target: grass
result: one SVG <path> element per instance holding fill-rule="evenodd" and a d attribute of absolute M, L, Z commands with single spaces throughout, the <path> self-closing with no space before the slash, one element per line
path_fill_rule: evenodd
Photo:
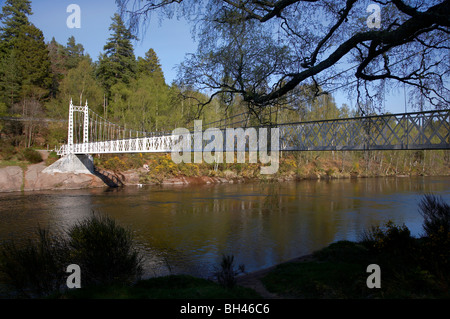
<path fill-rule="evenodd" d="M 0 160 L 0 168 L 2 168 L 10 166 L 18 166 L 22 168 L 23 169 L 27 169 L 27 167 L 31 164 L 27 161 L 26 161 L 10 159 L 11 160 Z"/>
<path fill-rule="evenodd" d="M 366 250 L 356 244 L 346 241 L 342 241 L 331 245 L 319 251 L 314 254 L 314 261 L 285 263 L 280 265 L 273 271 L 263 278 L 263 283 L 269 291 L 290 298 L 357 298 L 362 295 L 359 286 L 365 287 L 366 270 L 369 260 Z"/>
<path fill-rule="evenodd" d="M 212 281 L 187 275 L 171 275 L 169 276 L 158 277 L 139 281 L 133 285 L 105 285 L 71 290 L 61 295 L 55 295 L 51 298 L 86 299 L 257 299 L 261 298 L 256 292 L 251 289 L 237 286 L 231 289 L 227 289 Z"/>
<path fill-rule="evenodd" d="M 450 294 L 447 285 L 437 276 L 419 264 L 405 264 L 399 259 L 397 265 L 395 257 L 387 263 L 382 256 L 373 253 L 363 247 L 359 242 L 339 241 L 315 253 L 312 261 L 304 262 L 292 262 L 279 265 L 262 279 L 263 283 L 270 292 L 275 293 L 284 298 L 338 299 L 369 299 L 373 298 L 384 299 L 449 298 Z M 366 279 L 371 274 L 366 271 L 368 264 L 380 264 L 381 272 L 381 289 L 371 289 L 366 286 Z M 394 263 L 397 267 L 391 267 Z"/>

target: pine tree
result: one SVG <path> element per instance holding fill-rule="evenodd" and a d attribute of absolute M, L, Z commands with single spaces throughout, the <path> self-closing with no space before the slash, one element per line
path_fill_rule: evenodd
<path fill-rule="evenodd" d="M 136 66 L 136 61 L 131 40 L 136 39 L 125 26 L 119 14 L 115 14 L 112 19 L 112 23 L 109 29 L 113 33 L 104 47 L 104 52 L 99 58 L 99 63 L 97 71 L 97 75 L 107 92 L 108 96 L 110 95 L 110 91 L 112 86 L 119 83 L 129 84 L 131 79 L 135 78 Z"/>
<path fill-rule="evenodd" d="M 67 55 L 66 54 L 66 48 L 62 45 L 57 42 L 54 37 L 53 37 L 50 43 L 48 43 L 47 48 L 49 52 L 49 57 L 51 64 L 52 83 L 51 88 L 51 96 L 55 98 L 58 92 L 60 83 L 64 77 L 67 73 L 66 66 Z"/>
<path fill-rule="evenodd" d="M 14 41 L 18 38 L 21 28 L 30 24 L 28 16 L 32 14 L 31 5 L 31 0 L 6 0 L 5 4 L 2 9 L 2 13 L 0 15 L 0 20 L 4 26 L 0 30 L 1 37 L 0 39 L 4 45 L 9 46 L 10 48 L 14 45 Z"/>
<path fill-rule="evenodd" d="M 158 56 L 157 56 L 155 51 L 151 48 L 145 53 L 145 58 L 139 57 L 137 62 L 138 66 L 138 72 L 139 74 L 150 75 L 154 75 L 159 77 L 164 78 L 163 72 L 161 66 Z"/>
<path fill-rule="evenodd" d="M 71 36 L 68 40 L 66 47 L 66 53 L 67 57 L 66 66 L 68 70 L 77 67 L 78 63 L 81 61 L 84 56 L 84 48 L 82 44 L 77 44 L 74 36 Z"/>
<path fill-rule="evenodd" d="M 22 26 L 21 31 L 17 39 L 16 44 L 14 49 L 17 50 L 17 56 L 19 67 L 17 71 L 19 72 L 22 78 L 22 96 L 33 96 L 39 99 L 48 96 L 52 82 L 51 71 L 51 66 L 48 49 L 44 41 L 44 37 L 42 31 L 33 25 L 31 23 L 30 25 Z"/>
<path fill-rule="evenodd" d="M 10 106 L 16 102 L 21 98 L 27 96 L 39 99 L 48 95 L 51 84 L 50 67 L 50 62 L 47 48 L 42 31 L 29 22 L 28 16 L 32 14 L 31 7 L 31 1 L 27 0 L 7 0 L 2 8 L 2 13 L 0 17 L 2 24 L 0 31 L 0 65 L 6 66 L 0 70 L 1 76 L 4 79 L 0 88 L 0 98 Z"/>

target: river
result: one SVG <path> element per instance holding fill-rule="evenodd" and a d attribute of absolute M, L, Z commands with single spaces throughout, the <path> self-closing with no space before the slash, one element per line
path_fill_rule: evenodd
<path fill-rule="evenodd" d="M 450 177 L 426 177 L 394 178 L 376 178 L 265 183 L 223 184 L 208 185 L 127 187 L 118 189 L 93 189 L 0 194 L 0 242 L 10 239 L 23 239 L 34 235 L 37 225 L 53 230 L 64 229 L 95 212 L 107 214 L 123 226 L 133 230 L 138 246 L 145 256 L 145 276 L 185 273 L 203 277 L 210 277 L 221 259 L 222 254 L 233 254 L 237 264 L 244 264 L 247 271 L 259 270 L 310 253 L 338 240 L 358 240 L 362 232 L 373 225 L 381 225 L 390 220 L 399 225 L 406 224 L 414 237 L 422 234 L 422 217 L 418 210 L 418 204 L 423 194 L 433 192 L 450 202 Z"/>

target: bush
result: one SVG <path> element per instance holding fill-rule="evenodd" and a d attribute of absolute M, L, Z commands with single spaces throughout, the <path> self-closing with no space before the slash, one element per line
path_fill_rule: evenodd
<path fill-rule="evenodd" d="M 107 160 L 104 164 L 104 168 L 108 170 L 112 170 L 115 172 L 119 172 L 126 171 L 128 168 L 125 162 L 118 157 L 116 156 L 112 158 Z"/>
<path fill-rule="evenodd" d="M 41 154 L 37 151 L 33 149 L 29 148 L 28 148 L 23 151 L 23 155 L 26 160 L 34 164 L 39 163 L 43 161 Z"/>
<path fill-rule="evenodd" d="M 236 276 L 240 274 L 245 272 L 245 268 L 244 265 L 240 265 L 237 270 L 234 267 L 234 255 L 223 255 L 220 267 L 215 273 L 215 275 L 220 285 L 226 288 L 233 288 L 236 283 Z"/>
<path fill-rule="evenodd" d="M 0 252 L 0 272 L 5 283 L 24 297 L 39 297 L 56 293 L 65 286 L 68 275 L 65 271 L 70 264 L 78 264 L 81 269 L 81 283 L 82 287 L 98 284 L 129 284 L 140 277 L 142 270 L 142 258 L 133 247 L 133 241 L 131 232 L 116 224 L 114 220 L 104 216 L 93 216 L 68 229 L 67 234 L 62 234 L 58 236 L 51 236 L 48 231 L 38 228 L 38 239 L 34 241 L 29 241 L 20 246 L 12 242 L 4 244 Z"/>
<path fill-rule="evenodd" d="M 59 289 L 67 274 L 64 271 L 66 265 L 67 250 L 64 242 L 55 237 L 50 235 L 48 231 L 38 228 L 38 239 L 34 241 L 29 240 L 25 245 L 18 246 L 15 242 L 6 243 L 2 249 L 0 255 L 0 271 L 6 284 L 19 293 L 23 297 L 41 297 Z"/>
<path fill-rule="evenodd" d="M 395 225 L 391 220 L 385 223 L 384 227 L 377 226 L 373 226 L 367 231 L 363 235 L 361 242 L 371 252 L 382 257 L 387 263 L 396 263 L 400 265 L 406 264 L 415 258 L 414 255 L 416 247 L 415 239 L 411 235 L 409 230 L 405 225 L 399 226 Z"/>
<path fill-rule="evenodd" d="M 46 165 L 48 166 L 52 164 L 58 160 L 59 158 L 59 157 L 55 151 L 51 151 L 48 156 L 46 160 Z"/>
<path fill-rule="evenodd" d="M 93 215 L 92 217 L 80 222 L 69 229 L 68 233 L 69 237 L 68 246 L 71 252 L 71 262 L 79 265 L 82 270 L 82 280 L 84 285 L 101 284 L 108 284 L 113 282 L 130 283 L 139 278 L 142 272 L 142 259 L 138 252 L 133 248 L 133 241 L 131 232 L 116 224 L 114 220 L 106 216 L 99 216 Z"/>
<path fill-rule="evenodd" d="M 450 206 L 440 197 L 432 195 L 425 195 L 419 204 L 419 209 L 424 219 L 423 227 L 425 231 L 426 235 L 423 239 L 423 251 L 421 255 L 423 264 L 423 266 L 431 271 L 438 276 L 441 282 L 450 282 Z"/>
<path fill-rule="evenodd" d="M 0 140 L 0 159 L 7 160 L 11 160 L 16 154 L 17 153 L 15 147 L 8 142 L 3 140 Z"/>
<path fill-rule="evenodd" d="M 435 196 L 435 195 L 428 194 L 424 196 L 419 204 L 419 209 L 421 214 L 424 218 L 423 229 L 424 227 L 425 232 L 428 237 L 442 233 L 446 234 L 446 233 L 450 232 L 450 206 L 443 201 L 442 197 Z"/>

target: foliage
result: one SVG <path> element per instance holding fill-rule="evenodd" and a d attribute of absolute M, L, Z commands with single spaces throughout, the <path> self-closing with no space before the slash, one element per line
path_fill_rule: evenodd
<path fill-rule="evenodd" d="M 66 275 L 64 272 L 66 265 L 67 250 L 64 242 L 57 237 L 53 236 L 46 230 L 39 228 L 37 240 L 29 240 L 25 245 L 19 245 L 13 241 L 5 243 L 0 252 L 0 272 L 5 282 L 19 293 L 22 297 L 41 297 L 60 289 Z"/>
<path fill-rule="evenodd" d="M 67 233 L 69 238 L 67 244 L 69 248 L 70 252 L 71 263 L 78 264 L 83 270 L 83 285 L 102 284 L 106 284 L 114 282 L 127 283 L 133 282 L 141 276 L 142 270 L 142 259 L 139 253 L 133 246 L 133 237 L 131 231 L 124 228 L 119 225 L 112 219 L 103 215 L 93 215 L 93 216 L 76 224 L 69 229 Z"/>
<path fill-rule="evenodd" d="M 39 163 L 43 161 L 41 154 L 37 151 L 33 149 L 29 148 L 27 148 L 23 151 L 23 155 L 26 160 L 33 164 Z"/>
<path fill-rule="evenodd" d="M 142 258 L 139 253 L 134 247 L 133 237 L 131 232 L 117 224 L 114 220 L 106 216 L 92 216 L 70 227 L 67 231 L 52 235 L 46 230 L 38 228 L 38 238 L 19 245 L 13 241 L 4 244 L 0 251 L 0 271 L 2 278 L 6 283 L 25 297 L 40 297 L 58 292 L 65 286 L 67 275 L 64 271 L 69 264 L 78 264 L 82 272 L 81 276 L 82 286 L 84 287 L 96 284 L 101 285 L 114 283 L 120 285 L 127 285 L 140 278 L 142 270 Z"/>
<path fill-rule="evenodd" d="M 432 194 L 426 194 L 424 196 L 419 204 L 419 208 L 420 212 L 424 219 L 423 227 L 427 236 L 431 236 L 436 235 L 442 233 L 450 233 L 450 206 L 440 197 L 436 196 Z"/>
<path fill-rule="evenodd" d="M 106 91 L 109 95 L 111 87 L 118 83 L 128 84 L 134 76 L 136 68 L 136 62 L 131 41 L 134 37 L 125 26 L 120 16 L 116 13 L 112 18 L 112 23 L 109 30 L 113 32 L 104 47 L 105 53 L 100 56 L 97 72 L 97 75 Z"/>
<path fill-rule="evenodd" d="M 424 196 L 419 204 L 419 209 L 424 219 L 423 227 L 425 231 L 425 236 L 423 240 L 423 247 L 421 255 L 421 260 L 423 264 L 424 268 L 428 269 L 435 274 L 441 279 L 441 282 L 446 282 L 449 287 L 450 285 L 450 276 L 448 275 L 450 272 L 450 206 L 440 197 L 430 194 Z"/>
<path fill-rule="evenodd" d="M 59 158 L 59 157 L 55 151 L 51 151 L 48 156 L 45 162 L 47 166 L 51 165 L 52 164 L 58 160 Z"/>
<path fill-rule="evenodd" d="M 387 221 L 383 227 L 378 226 L 373 226 L 366 232 L 363 235 L 362 243 L 373 253 L 378 255 L 385 263 L 395 263 L 399 264 L 399 260 L 401 260 L 401 265 L 407 264 L 416 258 L 415 254 L 417 250 L 416 243 L 409 230 L 405 225 L 401 226 L 396 225 L 391 221 Z"/>
<path fill-rule="evenodd" d="M 226 288 L 231 289 L 236 285 L 236 276 L 240 274 L 245 272 L 245 267 L 242 263 L 236 270 L 234 263 L 234 255 L 223 255 L 220 265 L 220 268 L 216 270 L 215 274 L 214 274 L 219 284 Z"/>
<path fill-rule="evenodd" d="M 399 83 L 409 86 L 418 105 L 424 100 L 437 107 L 449 107 L 448 89 L 445 85 L 448 62 L 440 57 L 446 55 L 448 35 L 447 31 L 448 21 L 441 13 L 449 11 L 449 2 L 444 0 L 378 1 L 383 19 L 379 27 L 374 28 L 366 23 L 374 16 L 368 14 L 367 1 L 334 1 L 330 0 L 310 1 L 257 1 L 207 0 L 203 1 L 185 0 L 156 1 L 116 0 L 124 16 L 128 17 L 132 29 L 137 32 L 154 11 L 169 17 L 176 13 L 194 25 L 193 34 L 198 42 L 197 53 L 188 56 L 180 68 L 181 77 L 180 84 L 199 89 L 211 90 L 212 94 L 226 96 L 229 102 L 239 96 L 250 110 L 275 104 L 284 105 L 297 100 L 296 91 L 303 85 L 327 84 L 333 88 L 342 87 L 356 97 L 359 109 L 367 114 L 375 109 L 382 110 L 385 91 L 393 90 Z M 353 65 L 356 71 L 351 73 L 344 65 Z M 364 102 L 363 90 L 368 98 Z"/>
<path fill-rule="evenodd" d="M 118 156 L 114 156 L 114 157 L 107 160 L 103 165 L 105 169 L 109 169 L 114 171 L 116 172 L 121 171 L 125 171 L 127 168 L 126 163 L 119 158 Z"/>

